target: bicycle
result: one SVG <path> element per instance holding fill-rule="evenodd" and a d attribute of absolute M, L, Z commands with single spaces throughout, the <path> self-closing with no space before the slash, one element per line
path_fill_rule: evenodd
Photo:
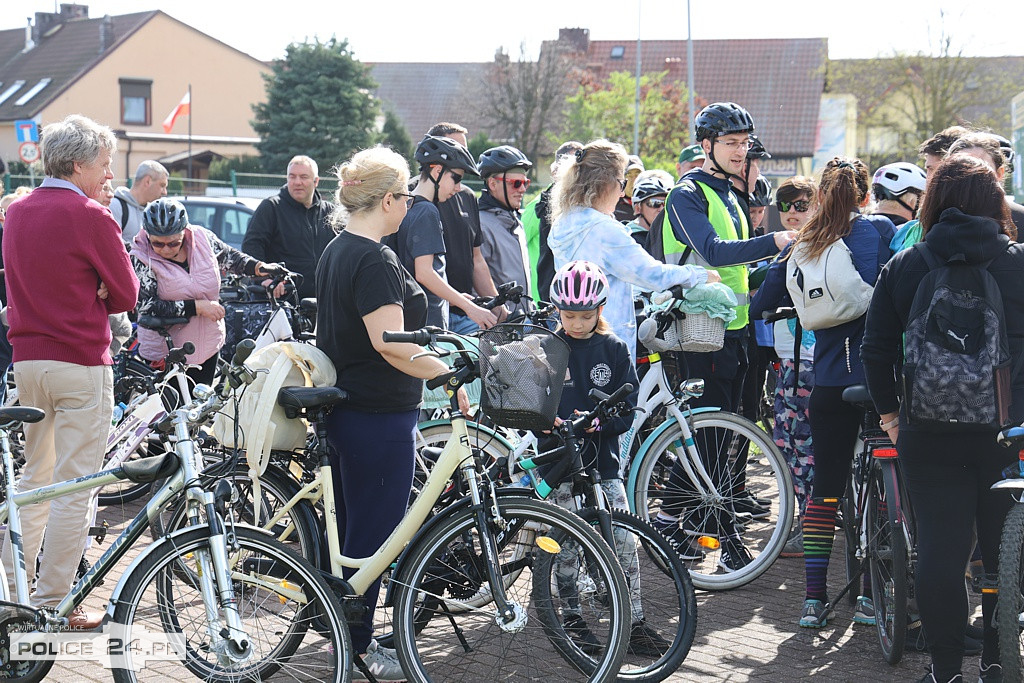
<path fill-rule="evenodd" d="M 549 660 L 546 675 L 557 680 L 607 681 L 619 668 L 627 644 L 629 628 L 625 581 L 613 551 L 585 521 L 556 506 L 529 498 L 524 491 L 495 489 L 469 445 L 467 419 L 457 410 L 456 390 L 480 374 L 463 338 L 432 327 L 417 331 L 385 333 L 385 341 L 407 342 L 434 348 L 441 342 L 456 348 L 455 370 L 429 383 L 432 389 L 446 384 L 450 394 L 452 436 L 434 461 L 420 491 L 397 528 L 373 555 L 362 559 L 342 556 L 336 525 L 332 471 L 327 455 L 323 414 L 346 397 L 343 391 L 332 387 L 285 387 L 277 399 L 294 417 L 304 416 L 316 425 L 317 434 L 303 462 L 316 466 L 301 490 L 263 510 L 262 494 L 245 503 L 258 523 L 291 542 L 317 534 L 317 526 L 308 534 L 298 529 L 308 521 L 300 509 L 321 500 L 327 534 L 326 558 L 323 567 L 342 596 L 348 618 L 361 618 L 365 608 L 360 597 L 376 579 L 391 569 L 384 604 L 393 608 L 393 641 L 404 671 L 411 681 L 504 679 L 520 674 L 546 653 L 557 652 L 565 665 Z M 559 627 L 558 607 L 538 578 L 562 548 L 575 548 L 580 578 L 594 588 L 580 607 L 602 645 L 600 654 L 586 653 Z M 451 492 L 452 478 L 458 469 L 464 495 L 438 513 L 435 504 Z M 522 529 L 531 528 L 531 545 L 524 551 L 521 547 Z M 236 478 L 243 476 L 237 464 L 222 465 Z M 284 484 L 281 498 L 295 487 L 283 475 Z M 356 571 L 346 580 L 341 579 L 346 567 Z M 262 482 L 250 489 L 262 491 Z"/>
<path fill-rule="evenodd" d="M 1018 463 L 1010 466 L 1003 471 L 1004 478 L 991 486 L 992 490 L 1004 490 L 1011 493 L 1015 501 L 1004 522 L 1000 540 L 998 574 L 993 582 L 991 577 L 985 577 L 981 583 L 981 591 L 985 593 L 997 592 L 997 607 L 993 620 L 998 631 L 1000 660 L 1005 681 L 1024 681 L 1024 641 L 1021 636 L 1024 625 L 1024 596 L 1022 592 L 1024 569 L 1022 558 L 1024 551 L 1024 456 L 1021 456 Z M 1015 426 L 1001 431 L 996 439 L 1006 447 L 1024 449 L 1024 426 Z"/>
<path fill-rule="evenodd" d="M 314 339 L 317 304 L 315 297 L 297 300 L 298 287 L 302 279 L 301 273 L 285 272 L 268 279 L 264 285 L 249 282 L 250 278 L 239 276 L 223 276 L 220 295 L 225 309 L 226 342 L 221 351 L 221 360 L 228 361 L 237 343 L 246 338 L 256 339 L 256 349 L 275 341 L 293 340 L 306 341 Z M 277 297 L 274 293 L 281 283 L 285 286 L 283 296 Z"/>
<path fill-rule="evenodd" d="M 225 681 L 262 680 L 280 671 L 304 681 L 346 681 L 353 657 L 346 623 L 333 590 L 314 567 L 259 530 L 237 526 L 231 514 L 231 487 L 221 486 L 213 494 L 198 487 L 200 457 L 189 431 L 223 405 L 232 390 L 253 379 L 237 353 L 231 375 L 220 395 L 204 385 L 195 389 L 196 399 L 163 418 L 159 429 L 173 435 L 175 449 L 158 458 L 147 459 L 29 491 L 16 491 L 8 435 L 10 423 L 37 422 L 45 416 L 42 410 L 26 407 L 0 408 L 0 448 L 7 501 L 0 505 L 0 520 L 8 523 L 14 554 L 15 601 L 10 599 L 6 571 L 0 565 L 0 603 L 6 610 L 0 625 L 0 670 L 5 677 L 27 682 L 41 680 L 53 665 L 53 659 L 17 660 L 11 636 L 45 641 L 50 633 L 67 626 L 68 617 L 139 540 L 152 519 L 182 493 L 187 501 L 189 526 L 147 547 L 121 576 L 109 602 L 106 618 L 114 680 L 139 681 L 142 668 L 150 672 L 170 669 L 171 675 L 180 675 L 181 666 L 200 678 Z M 54 609 L 31 607 L 21 532 L 21 507 L 128 479 L 140 483 L 164 480 L 162 487 Z M 163 661 L 150 658 L 132 643 L 162 643 L 174 656 Z"/>

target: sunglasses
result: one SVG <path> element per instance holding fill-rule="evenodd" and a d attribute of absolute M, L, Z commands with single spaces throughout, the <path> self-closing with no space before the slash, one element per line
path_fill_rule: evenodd
<path fill-rule="evenodd" d="M 455 184 L 461 183 L 464 177 L 464 174 L 460 174 L 453 171 L 448 171 Z"/>
<path fill-rule="evenodd" d="M 398 197 L 406 197 L 405 201 L 407 208 L 411 208 L 414 202 L 415 195 L 406 193 L 396 192 L 392 192 L 393 196 Z"/>
<path fill-rule="evenodd" d="M 810 206 L 810 202 L 806 200 L 798 200 L 790 202 L 779 200 L 776 203 L 777 208 L 782 214 L 793 210 L 800 213 L 804 213 L 808 211 Z"/>
<path fill-rule="evenodd" d="M 181 246 L 184 240 L 179 239 L 171 242 L 161 242 L 150 240 L 150 244 L 152 248 L 157 249 L 175 249 Z"/>
<path fill-rule="evenodd" d="M 656 198 L 654 199 L 649 199 L 644 202 L 647 206 L 653 209 L 662 209 L 665 205 L 665 199 L 660 199 Z"/>
<path fill-rule="evenodd" d="M 513 179 L 503 178 L 504 182 L 510 184 L 514 190 L 524 189 L 528 189 L 530 186 L 532 181 L 529 179 Z"/>
<path fill-rule="evenodd" d="M 620 191 L 624 192 L 627 184 L 628 184 L 628 179 L 624 178 L 618 181 L 620 185 Z"/>

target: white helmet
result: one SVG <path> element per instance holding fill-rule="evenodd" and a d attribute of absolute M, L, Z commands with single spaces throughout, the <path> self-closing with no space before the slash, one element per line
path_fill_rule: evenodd
<path fill-rule="evenodd" d="M 905 162 L 897 162 L 880 167 L 874 174 L 872 182 L 872 190 L 877 200 L 896 199 L 911 190 L 923 194 L 926 184 L 926 174 L 921 168 L 913 164 Z"/>

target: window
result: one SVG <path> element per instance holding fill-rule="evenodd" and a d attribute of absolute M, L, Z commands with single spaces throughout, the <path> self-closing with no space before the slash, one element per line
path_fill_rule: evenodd
<path fill-rule="evenodd" d="M 52 79 L 48 78 L 44 78 L 39 81 L 34 86 L 15 102 L 15 106 L 23 106 L 28 103 L 31 99 L 50 83 Z"/>
<path fill-rule="evenodd" d="M 127 79 L 121 78 L 119 82 L 120 88 L 120 100 L 121 124 L 151 125 L 151 80 Z"/>
<path fill-rule="evenodd" d="M 0 94 L 0 105 L 7 100 L 12 96 L 25 84 L 25 80 L 16 80 L 15 82 Z"/>
<path fill-rule="evenodd" d="M 611 53 L 610 55 L 612 59 L 621 59 L 624 57 L 624 53 L 625 49 L 624 46 L 613 46 L 611 49 Z"/>

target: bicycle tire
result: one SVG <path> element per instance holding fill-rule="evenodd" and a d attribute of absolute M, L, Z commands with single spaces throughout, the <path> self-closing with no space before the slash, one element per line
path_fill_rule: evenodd
<path fill-rule="evenodd" d="M 205 467 L 201 476 L 217 480 L 228 479 L 232 481 L 238 494 L 237 501 L 231 505 L 238 522 L 262 529 L 317 567 L 324 567 L 324 550 L 321 538 L 321 524 L 312 504 L 306 500 L 296 501 L 288 514 L 276 523 L 273 528 L 267 528 L 268 519 L 283 506 L 291 501 L 301 488 L 296 481 L 272 464 L 260 475 L 261 495 L 260 522 L 256 520 L 254 515 L 252 483 L 248 475 L 248 465 L 238 464 L 229 472 L 230 460 Z M 188 526 L 189 522 L 186 515 L 186 500 L 180 498 L 151 521 L 152 536 L 156 539 Z"/>
<path fill-rule="evenodd" d="M 535 577 L 522 577 L 505 593 L 518 612 L 515 626 L 501 627 L 495 611 L 477 608 L 455 614 L 444 608 L 460 595 L 471 595 L 480 589 L 486 561 L 481 549 L 476 510 L 468 507 L 457 508 L 407 550 L 400 577 L 396 580 L 394 620 L 398 656 L 409 681 L 440 681 L 523 680 L 534 675 L 537 661 L 545 662 L 544 678 L 548 681 L 608 681 L 618 671 L 628 640 L 628 604 L 624 577 L 610 548 L 584 521 L 560 507 L 520 496 L 497 497 L 497 504 L 504 519 L 520 523 L 542 525 L 534 555 L 548 556 L 559 548 L 575 547 L 586 560 L 587 575 L 607 602 L 581 601 L 580 609 L 603 649 L 596 661 L 563 637 L 560 650 L 556 649 L 553 625 L 545 621 L 554 611 L 538 605 L 540 590 Z M 570 649 L 574 664 L 562 660 Z M 458 629 L 459 638 L 452 636 L 453 625 Z M 459 645 L 463 638 L 469 647 Z M 551 657 L 558 650 L 561 657 Z"/>
<path fill-rule="evenodd" d="M 230 667 L 217 655 L 223 645 L 209 642 L 206 608 L 200 588 L 189 577 L 198 577 L 195 561 L 204 552 L 209 552 L 210 528 L 202 526 L 184 530 L 142 560 L 127 578 L 114 612 L 114 623 L 123 625 L 123 644 L 152 633 L 169 633 L 177 636 L 185 659 L 135 661 L 135 649 L 130 647 L 114 652 L 112 677 L 119 683 L 134 682 L 143 678 L 137 670 L 144 664 L 146 681 L 162 674 L 181 678 L 183 667 L 203 680 L 230 683 L 264 679 L 282 670 L 291 680 L 340 682 L 348 680 L 352 659 L 352 648 L 346 623 L 334 593 L 315 567 L 263 532 L 243 527 L 235 527 L 235 545 L 228 548 L 238 609 L 253 652 L 249 661 Z"/>
<path fill-rule="evenodd" d="M 857 557 L 860 541 L 860 524 L 858 524 L 858 512 L 855 498 L 857 487 L 856 482 L 857 476 L 854 470 L 847 483 L 847 488 L 840 504 L 845 545 L 844 550 L 846 584 L 852 582 L 854 575 L 861 569 L 861 560 Z M 847 594 L 847 601 L 851 606 L 856 604 L 859 592 L 854 586 Z M 856 468 L 856 457 L 853 466 Z"/>
<path fill-rule="evenodd" d="M 627 586 L 636 576 L 636 589 L 640 595 L 630 595 L 633 600 L 639 597 L 647 627 L 655 631 L 671 645 L 664 653 L 656 657 L 635 652 L 630 645 L 616 680 L 637 683 L 653 683 L 664 680 L 676 671 L 689 653 L 696 630 L 697 604 L 693 585 L 686 567 L 668 540 L 648 522 L 623 510 L 610 510 L 616 552 L 620 566 L 626 573 Z M 553 570 L 556 563 L 539 561 L 535 568 L 538 584 L 551 586 L 553 579 L 545 579 L 541 572 Z M 598 510 L 586 508 L 576 513 L 598 532 Z M 635 607 L 631 620 L 635 623 L 638 617 Z M 638 565 L 632 566 L 632 557 L 635 553 Z M 555 638 L 564 638 L 564 633 L 558 633 Z M 549 617 L 548 623 L 559 623 Z"/>
<path fill-rule="evenodd" d="M 731 470 L 732 458 L 724 473 L 708 472 L 713 481 L 719 482 L 720 495 L 710 494 L 687 505 L 685 520 L 714 520 L 718 528 L 735 529 L 751 559 L 746 565 L 734 570 L 720 569 L 722 548 L 711 549 L 700 559 L 684 560 L 696 588 L 707 590 L 727 590 L 748 584 L 766 572 L 780 555 L 790 532 L 795 498 L 789 467 L 776 446 L 762 429 L 746 418 L 725 410 L 690 414 L 689 421 L 695 447 L 702 452 L 724 447 L 727 440 L 730 453 L 749 446 L 752 456 L 759 454 L 759 458 L 750 457 L 746 471 L 746 489 L 755 496 L 769 500 L 769 512 L 767 518 L 746 520 L 736 513 L 736 498 L 730 487 L 734 476 Z M 656 517 L 668 495 L 688 495 L 670 482 L 672 467 L 678 456 L 687 457 L 681 427 L 673 420 L 670 425 L 654 435 L 643 444 L 631 471 L 627 487 L 627 497 L 639 517 L 650 520 Z"/>
<path fill-rule="evenodd" d="M 1018 503 L 1011 508 L 1003 524 L 999 552 L 998 587 L 998 599 L 995 619 L 999 641 L 1000 662 L 1003 668 L 1003 680 L 1016 681 L 1024 680 L 1024 660 L 1022 660 L 1022 647 L 1020 614 L 1024 611 L 1024 597 L 1021 590 L 1022 580 L 1022 552 L 1024 552 L 1024 505 Z"/>
<path fill-rule="evenodd" d="M 871 469 L 868 499 L 865 511 L 871 579 L 872 600 L 875 612 L 875 625 L 883 655 L 888 663 L 895 666 L 902 658 L 906 640 L 908 596 L 908 553 L 902 512 L 899 507 L 900 495 L 894 462 L 880 463 L 876 461 Z"/>

